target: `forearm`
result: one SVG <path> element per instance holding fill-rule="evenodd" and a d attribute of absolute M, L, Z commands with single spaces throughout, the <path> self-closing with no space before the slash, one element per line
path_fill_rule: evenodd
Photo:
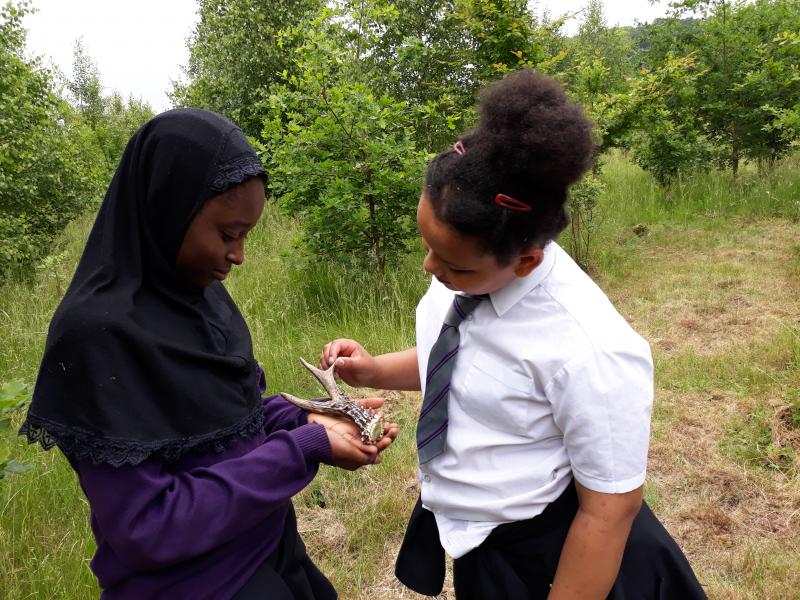
<path fill-rule="evenodd" d="M 402 351 L 374 356 L 377 367 L 374 379 L 370 387 L 381 389 L 416 391 L 421 389 L 416 346 Z"/>
<path fill-rule="evenodd" d="M 593 515 L 579 508 L 569 530 L 561 555 L 552 587 L 548 600 L 602 600 L 606 598 L 618 574 L 623 553 L 634 517 L 629 515 L 621 518 L 612 519 L 599 515 Z"/>
<path fill-rule="evenodd" d="M 186 560 L 222 545 L 261 522 L 309 483 L 316 473 L 319 461 L 329 454 L 327 435 L 321 426 L 313 425 L 291 431 L 276 432 L 247 454 L 208 466 L 174 473 L 156 461 L 147 461 L 134 467 L 113 467 L 85 462 L 78 464 L 80 480 L 103 536 L 120 559 L 140 570 L 156 569 Z"/>
<path fill-rule="evenodd" d="M 267 434 L 279 430 L 292 430 L 308 423 L 307 412 L 291 404 L 279 395 L 262 398 L 262 404 L 265 416 L 264 427 Z"/>

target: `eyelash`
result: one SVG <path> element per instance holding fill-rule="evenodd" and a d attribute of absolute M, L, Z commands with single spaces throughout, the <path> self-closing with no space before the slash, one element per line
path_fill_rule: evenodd
<path fill-rule="evenodd" d="M 221 237 L 223 241 L 227 243 L 230 242 L 234 241 L 236 238 L 233 236 L 231 236 L 224 232 L 221 232 Z"/>

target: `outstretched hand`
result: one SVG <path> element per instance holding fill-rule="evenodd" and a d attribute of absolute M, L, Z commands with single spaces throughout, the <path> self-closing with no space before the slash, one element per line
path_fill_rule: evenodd
<path fill-rule="evenodd" d="M 395 423 L 384 423 L 384 436 L 373 445 L 362 442 L 359 428 L 353 421 L 335 416 L 310 413 L 307 421 L 321 424 L 326 428 L 333 455 L 332 465 L 349 470 L 355 470 L 365 465 L 381 463 L 380 453 L 388 447 L 395 439 L 399 431 L 399 426 Z M 383 399 L 377 398 L 357 399 L 355 401 L 372 410 L 379 408 L 383 405 Z"/>

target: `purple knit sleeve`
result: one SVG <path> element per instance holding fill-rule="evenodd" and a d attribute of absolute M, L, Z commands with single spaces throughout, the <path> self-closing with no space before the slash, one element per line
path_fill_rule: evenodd
<path fill-rule="evenodd" d="M 278 395 L 267 396 L 262 398 L 265 415 L 265 430 L 269 435 L 269 432 L 279 430 L 292 430 L 308 423 L 307 416 L 307 412 L 293 405 Z M 258 369 L 259 385 L 259 391 L 263 397 L 266 392 L 267 388 L 266 376 L 263 370 L 259 365 Z"/>
<path fill-rule="evenodd" d="M 230 453 L 224 453 L 216 464 L 179 471 L 168 470 L 162 463 L 150 460 L 136 466 L 114 467 L 83 461 L 74 463 L 83 489 L 89 501 L 99 532 L 120 560 L 137 570 L 159 569 L 208 552 L 230 541 L 266 519 L 309 483 L 317 472 L 319 462 L 330 456 L 330 447 L 324 426 L 310 423 L 292 430 L 275 432 L 244 454 L 226 458 Z"/>

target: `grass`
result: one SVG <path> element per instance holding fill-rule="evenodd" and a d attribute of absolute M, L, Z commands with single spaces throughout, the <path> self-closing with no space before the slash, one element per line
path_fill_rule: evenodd
<path fill-rule="evenodd" d="M 714 172 L 679 180 L 667 194 L 621 155 L 613 155 L 604 166 L 605 189 L 592 240 L 593 275 L 631 324 L 651 342 L 656 366 L 656 397 L 646 498 L 685 551 L 712 599 L 796 598 L 800 584 L 800 486 L 797 463 L 800 445 L 800 167 L 796 158 L 785 161 L 766 180 L 745 169 L 738 181 Z M 414 306 L 427 287 L 416 248 L 388 274 L 385 285 L 370 275 L 345 271 L 324 255 L 301 260 L 293 250 L 297 227 L 270 207 L 249 241 L 247 263 L 232 274 L 227 284 L 251 327 L 256 355 L 265 367 L 271 392 L 319 393 L 296 358 L 314 359 L 325 342 L 343 336 L 359 339 L 373 352 L 396 350 L 414 344 Z M 401 423 L 401 435 L 379 466 L 350 473 L 323 466 L 318 477 L 295 499 L 301 531 L 316 562 L 333 580 L 344 599 L 416 598 L 393 578 L 393 561 L 417 493 L 413 433 L 419 395 L 382 392 L 390 418 Z M 0 440 L 18 459 L 34 464 L 32 472 L 0 482 L 0 598 L 97 597 L 98 589 L 88 566 L 94 547 L 88 523 L 88 508 L 67 462 L 56 452 L 44 453 L 7 434 Z M 88 217 L 71 225 L 31 281 L 0 286 L 0 380 L 34 381 L 51 313 L 79 255 L 91 222 Z"/>

